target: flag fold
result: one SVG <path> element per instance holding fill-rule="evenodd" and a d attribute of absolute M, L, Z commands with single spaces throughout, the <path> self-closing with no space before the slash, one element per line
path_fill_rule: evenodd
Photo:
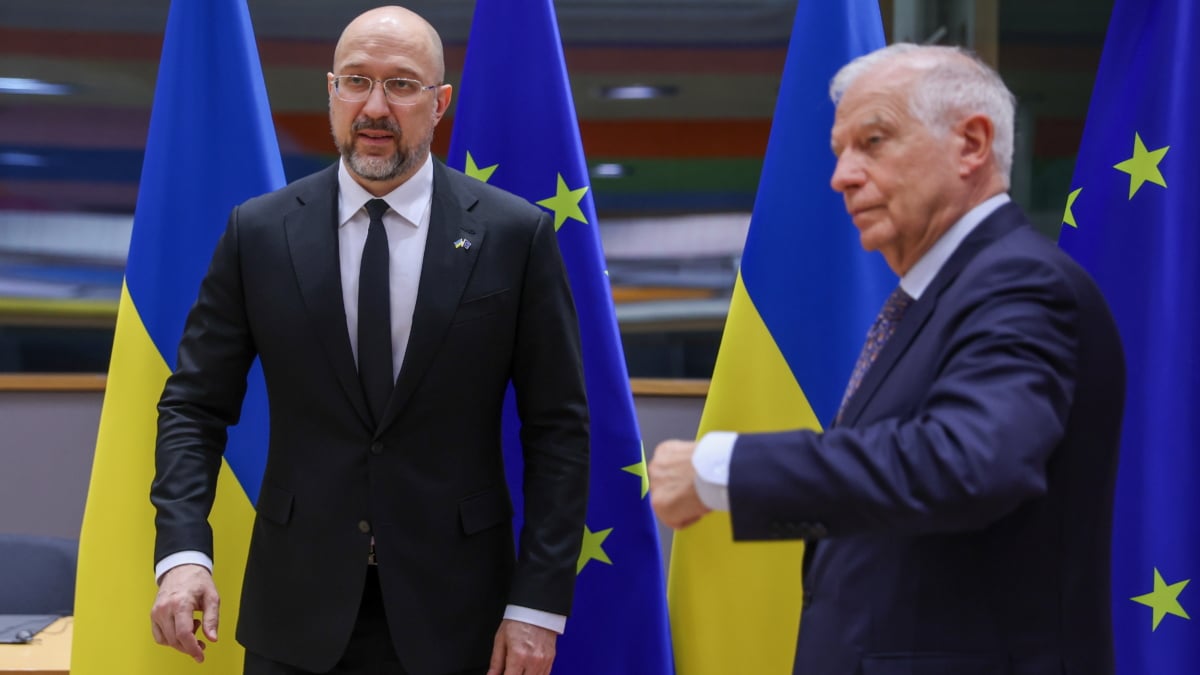
<path fill-rule="evenodd" d="M 215 535 L 215 579 L 222 598 L 220 642 L 207 648 L 206 663 L 199 667 L 186 656 L 152 642 L 148 617 L 156 590 L 153 571 L 154 513 L 148 497 L 153 473 L 158 398 L 174 363 L 184 321 L 233 205 L 284 185 L 284 175 L 246 0 L 174 0 L 169 10 L 106 389 L 81 534 L 71 668 L 78 675 L 165 675 L 187 672 L 241 673 L 243 651 L 233 638 L 253 511 L 265 461 L 267 426 L 265 391 L 257 365 L 252 373 L 240 424 L 232 429 L 211 519 Z"/>
<path fill-rule="evenodd" d="M 646 468 L 599 235 L 597 219 L 552 0 L 478 0 L 468 44 L 448 163 L 476 178 L 514 193 L 552 213 L 579 318 L 591 428 L 591 465 L 589 501 L 573 611 L 560 641 L 553 671 L 578 675 L 660 675 L 672 672 L 664 587 L 664 572 L 656 526 L 649 504 Z M 506 466 L 519 526 L 522 507 L 519 439 L 510 394 L 505 423 Z"/>
<path fill-rule="evenodd" d="M 1127 395 L 1114 511 L 1112 593 L 1115 648 L 1119 675 L 1194 672 L 1200 661 L 1200 589 L 1190 582 L 1200 577 L 1200 493 L 1194 487 L 1200 472 L 1200 428 L 1195 411 L 1200 402 L 1200 363 L 1195 354 L 1200 338 L 1200 218 L 1196 214 L 1196 187 L 1200 185 L 1200 128 L 1195 121 L 1200 104 L 1200 10 L 1192 0 L 1117 0 L 1113 9 L 1063 221 L 1060 244 L 1090 271 L 1106 296 L 1118 324 L 1127 358 Z"/>
<path fill-rule="evenodd" d="M 836 161 L 829 147 L 834 108 L 828 94 L 829 82 L 842 64 L 885 45 L 879 8 L 875 0 L 852 0 L 838 3 L 799 2 L 752 218 L 699 433 L 715 430 L 750 432 L 820 427 L 831 422 L 873 316 L 896 281 L 880 256 L 864 254 L 840 196 L 828 186 Z M 673 546 L 669 591 L 677 670 L 688 675 L 726 675 L 730 673 L 791 674 L 801 607 L 801 565 L 803 546 L 799 543 L 733 543 L 728 515 L 719 513 L 676 535 Z"/>

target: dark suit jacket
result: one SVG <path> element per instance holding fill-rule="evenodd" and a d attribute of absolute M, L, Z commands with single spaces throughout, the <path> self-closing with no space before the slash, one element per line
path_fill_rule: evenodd
<path fill-rule="evenodd" d="M 811 675 L 1104 675 L 1113 672 L 1109 590 L 1111 510 L 1124 396 L 1124 359 L 1117 332 L 1106 303 L 1089 277 L 1055 245 L 1034 231 L 1016 205 L 1002 206 L 967 237 L 904 318 L 848 405 L 842 424 L 824 434 L 801 432 L 739 436 L 732 459 L 729 487 L 734 534 L 738 539 L 809 538 L 796 672 Z"/>
<path fill-rule="evenodd" d="M 415 675 L 485 667 L 506 602 L 564 615 L 570 610 L 587 494 L 588 428 L 577 322 L 550 215 L 518 198 L 435 163 L 431 220 L 410 340 L 393 396 L 378 429 L 371 422 L 348 338 L 338 262 L 336 165 L 235 208 L 189 316 L 174 371 L 161 398 L 153 501 L 157 509 L 156 560 L 183 549 L 212 553 L 212 533 L 207 523 L 228 425 L 236 421 L 245 389 L 245 377 L 255 355 L 261 358 L 270 405 L 270 443 L 246 569 L 237 637 L 247 648 L 266 657 L 318 672 L 333 667 L 347 644 L 362 593 L 370 537 L 377 540 L 380 579 L 393 640 L 406 669 Z M 519 559 L 514 556 L 511 504 L 505 481 L 500 434 L 502 402 L 511 377 L 522 422 L 526 512 Z M 465 236 L 473 245 L 457 248 L 451 243 Z"/>

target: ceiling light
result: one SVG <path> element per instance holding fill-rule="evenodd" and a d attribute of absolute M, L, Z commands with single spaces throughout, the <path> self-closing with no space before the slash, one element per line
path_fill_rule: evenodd
<path fill-rule="evenodd" d="M 0 152 L 0 165 L 28 167 L 43 167 L 48 164 L 44 157 L 36 154 L 21 152 Z"/>
<path fill-rule="evenodd" d="M 642 85 L 626 85 L 602 87 L 599 91 L 600 97 L 621 100 L 638 100 L 658 98 L 673 96 L 678 93 L 677 87 L 669 85 Z"/>
<path fill-rule="evenodd" d="M 620 178 L 629 175 L 629 170 L 625 165 L 617 163 L 600 163 L 593 166 L 591 170 L 592 177 L 597 178 Z"/>
<path fill-rule="evenodd" d="M 26 78 L 20 78 L 0 77 L 0 94 L 50 95 L 67 95 L 75 92 L 77 87 L 67 84 L 48 82 L 36 79 Z"/>

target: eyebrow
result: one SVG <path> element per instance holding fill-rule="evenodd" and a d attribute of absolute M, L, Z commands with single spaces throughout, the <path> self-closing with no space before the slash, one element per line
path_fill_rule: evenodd
<path fill-rule="evenodd" d="M 887 129 L 892 126 L 880 113 L 875 112 L 868 118 L 860 122 L 854 124 L 850 132 L 852 136 L 867 130 L 876 129 Z M 834 154 L 838 155 L 838 146 L 831 133 L 830 147 Z"/>

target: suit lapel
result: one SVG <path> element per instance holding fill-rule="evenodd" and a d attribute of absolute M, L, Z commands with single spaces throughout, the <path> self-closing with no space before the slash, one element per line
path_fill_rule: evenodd
<path fill-rule="evenodd" d="M 409 341 L 396 385 L 380 424 L 377 433 L 394 421 L 413 393 L 441 344 L 460 301 L 483 244 L 487 229 L 470 212 L 478 200 L 455 181 L 473 179 L 456 176 L 435 160 L 433 197 L 428 234 Z M 471 246 L 456 246 L 454 242 L 464 238 L 471 242 Z"/>
<path fill-rule="evenodd" d="M 318 338 L 327 353 L 329 361 L 343 390 L 359 415 L 368 426 L 372 424 L 353 357 L 348 332 L 342 290 L 337 229 L 337 164 L 317 176 L 309 190 L 296 196 L 301 206 L 285 216 L 284 226 L 293 267 L 301 294 L 311 322 L 311 330 Z"/>
<path fill-rule="evenodd" d="M 936 308 L 942 294 L 965 267 L 981 250 L 1026 221 L 1018 206 L 1011 202 L 1000 207 L 977 226 L 962 242 L 939 271 L 920 299 L 910 306 L 897 328 L 895 333 L 883 348 L 875 362 L 867 372 L 848 405 L 843 424 L 850 425 L 857 423 L 859 417 L 881 384 L 918 335 Z"/>

